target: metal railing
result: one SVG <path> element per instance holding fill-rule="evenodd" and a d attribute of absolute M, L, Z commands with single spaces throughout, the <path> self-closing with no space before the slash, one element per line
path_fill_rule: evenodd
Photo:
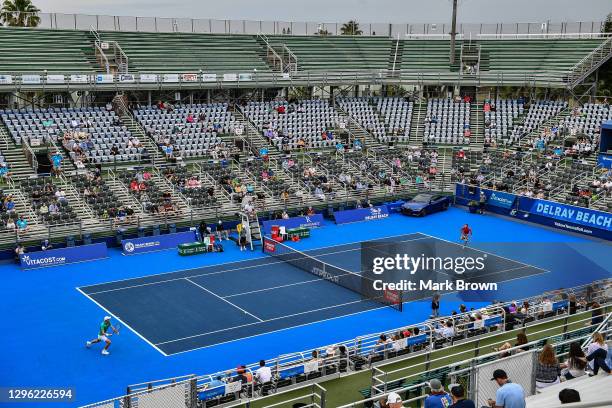
<path fill-rule="evenodd" d="M 606 62 L 612 55 L 612 36 L 611 36 L 594 50 L 592 51 L 580 61 L 572 67 L 568 76 L 567 81 L 569 87 L 572 88 L 580 83 L 590 74 Z"/>
<path fill-rule="evenodd" d="M 312 382 L 309 386 L 319 387 L 316 382 L 362 373 L 365 368 L 372 368 L 371 395 L 389 392 L 387 385 L 399 379 L 417 378 L 422 374 L 444 365 L 456 372 L 463 368 L 462 363 L 448 363 L 449 359 L 460 361 L 484 360 L 492 356 L 496 357 L 501 352 L 490 352 L 491 338 L 508 333 L 514 334 L 526 327 L 538 327 L 529 335 L 541 338 L 560 336 L 562 342 L 576 341 L 578 337 L 589 335 L 599 326 L 582 327 L 591 320 L 593 309 L 582 310 L 572 317 L 567 312 L 567 305 L 553 310 L 553 302 L 564 302 L 562 294 L 573 295 L 580 300 L 599 301 L 602 305 L 599 309 L 604 314 L 609 313 L 610 307 L 606 291 L 612 284 L 612 280 L 608 279 L 569 289 L 549 292 L 517 301 L 517 305 L 525 301 L 531 305 L 522 324 L 517 324 L 516 328 L 507 329 L 504 307 L 510 303 L 496 304 L 478 310 L 452 316 L 455 321 L 466 320 L 462 330 L 466 333 L 466 338 L 449 340 L 439 347 L 436 328 L 451 317 L 441 317 L 383 332 L 390 339 L 396 334 L 407 329 L 421 328 L 421 334 L 415 332 L 407 339 L 420 340 L 413 345 L 403 345 L 408 353 L 400 353 L 390 347 L 381 348 L 379 341 L 381 333 L 365 335 L 331 345 L 278 356 L 274 359 L 268 359 L 267 364 L 271 369 L 273 378 L 270 383 L 259 385 L 252 379 L 230 393 L 235 396 L 230 400 L 222 401 L 219 406 L 226 407 L 242 406 L 246 403 L 299 388 L 306 381 Z M 196 377 L 196 390 L 205 391 L 211 388 L 211 382 L 216 379 L 227 385 L 235 381 L 237 370 L 233 369 Z M 186 378 L 193 381 L 193 375 L 169 379 L 152 381 L 128 387 L 128 390 L 151 390 L 181 382 Z M 477 329 L 467 320 L 475 312 L 496 324 L 488 326 L 483 324 L 483 329 Z M 446 356 L 434 355 L 441 348 L 455 344 L 461 345 L 457 350 Z M 259 364 L 249 364 L 243 368 L 244 372 L 252 374 L 258 368 Z M 397 362 L 407 362 L 411 359 L 416 359 L 412 365 L 397 368 Z M 385 371 L 380 368 L 393 362 L 392 369 Z M 227 394 L 211 396 L 210 400 L 222 397 Z M 542 340 L 529 343 L 539 347 Z M 420 369 L 419 373 L 414 375 L 414 368 Z M 292 370 L 303 366 L 305 370 Z M 360 406 L 361 402 L 347 406 Z M 467 335 L 470 330 L 478 332 Z M 599 289 L 591 292 L 596 285 Z M 560 325 L 550 324 L 557 321 Z"/>
<path fill-rule="evenodd" d="M 134 31 L 139 32 L 241 34 L 251 34 L 264 33 L 270 35 L 316 35 L 323 32 L 327 35 L 342 35 L 344 22 L 267 21 L 231 19 L 206 19 L 157 17 L 94 15 L 58 13 L 34 13 L 39 19 L 38 28 L 70 30 L 88 30 L 91 25 L 100 31 Z M 540 21 L 541 22 L 493 23 L 458 23 L 457 32 L 467 37 L 485 34 L 498 36 L 505 35 L 545 35 L 575 33 L 590 33 L 601 32 L 605 21 L 573 22 L 562 22 Z M 398 35 L 415 34 L 438 34 L 449 35 L 451 28 L 450 23 L 404 23 L 358 22 L 362 35 L 394 38 Z M 19 12 L 3 13 L 7 19 L 19 17 Z M 32 13 L 23 13 L 30 16 Z"/>

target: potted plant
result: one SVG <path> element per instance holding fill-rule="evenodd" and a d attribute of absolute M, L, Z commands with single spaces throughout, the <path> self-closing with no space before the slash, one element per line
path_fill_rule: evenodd
<path fill-rule="evenodd" d="M 470 200 L 468 204 L 469 212 L 471 213 L 475 213 L 477 212 L 479 207 L 479 203 L 477 201 L 473 200 Z"/>

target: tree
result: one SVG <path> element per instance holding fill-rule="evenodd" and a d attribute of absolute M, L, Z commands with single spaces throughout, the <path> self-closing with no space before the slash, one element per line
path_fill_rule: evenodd
<path fill-rule="evenodd" d="M 602 28 L 602 33 L 612 33 L 612 13 L 609 13 L 606 18 L 606 19 Z"/>
<path fill-rule="evenodd" d="M 37 27 L 40 23 L 40 18 L 38 14 L 41 10 L 32 4 L 31 0 L 5 0 L 0 11 L 0 22 L 7 26 L 18 27 Z"/>
<path fill-rule="evenodd" d="M 353 20 L 351 20 L 341 26 L 341 34 L 344 35 L 362 35 L 362 31 L 359 27 L 359 23 Z"/>

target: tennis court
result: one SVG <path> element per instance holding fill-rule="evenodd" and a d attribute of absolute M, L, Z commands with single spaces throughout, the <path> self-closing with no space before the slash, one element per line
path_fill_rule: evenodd
<path fill-rule="evenodd" d="M 162 354 L 172 355 L 235 340 L 386 307 L 383 303 L 366 298 L 355 291 L 331 282 L 324 277 L 317 276 L 278 257 L 265 256 L 254 260 L 224 264 L 81 287 L 78 290 L 120 321 Z M 332 268 L 352 274 L 360 272 L 362 241 L 312 250 L 305 253 Z M 376 240 L 398 243 L 424 243 L 451 253 L 461 248 L 457 244 L 424 234 L 415 233 Z M 502 275 L 508 270 L 521 270 L 529 274 L 547 272 L 539 268 L 493 254 L 487 255 L 497 259 L 498 272 Z M 474 252 L 483 252 L 476 249 L 468 249 Z"/>

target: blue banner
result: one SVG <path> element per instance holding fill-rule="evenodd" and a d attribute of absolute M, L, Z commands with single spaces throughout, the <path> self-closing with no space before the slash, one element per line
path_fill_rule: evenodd
<path fill-rule="evenodd" d="M 44 267 L 55 266 L 100 259 L 108 257 L 106 243 L 97 243 L 94 244 L 54 249 L 24 254 L 20 255 L 20 261 L 22 269 L 32 269 Z"/>
<path fill-rule="evenodd" d="M 598 162 L 597 160 L 598 165 L 605 168 L 612 169 L 612 155 L 602 153 L 598 155 Z"/>
<path fill-rule="evenodd" d="M 333 213 L 336 224 L 340 224 L 356 222 L 384 219 L 389 217 L 389 212 L 386 205 L 385 205 L 341 211 L 336 211 Z"/>
<path fill-rule="evenodd" d="M 278 374 L 279 374 L 279 378 L 282 379 L 291 378 L 304 373 L 304 365 L 299 365 L 297 366 L 292 367 L 282 370 L 280 370 Z"/>
<path fill-rule="evenodd" d="M 298 217 L 294 217 L 286 219 L 279 219 L 266 221 L 262 222 L 264 234 L 269 234 L 271 230 L 272 226 L 283 226 L 288 229 L 303 227 L 304 228 L 314 228 L 321 227 L 323 223 L 323 214 L 314 214 L 314 215 Z"/>
<path fill-rule="evenodd" d="M 539 215 L 561 221 L 566 221 L 575 224 L 607 231 L 612 231 L 612 214 L 585 208 L 577 207 L 550 201 L 540 200 L 535 199 L 529 211 L 532 214 Z"/>
<path fill-rule="evenodd" d="M 121 242 L 124 255 L 131 255 L 144 253 L 174 248 L 178 247 L 179 244 L 193 242 L 197 239 L 194 231 L 181 232 L 161 235 L 130 239 L 126 239 Z"/>
<path fill-rule="evenodd" d="M 428 341 L 427 335 L 425 334 L 420 334 L 422 335 L 413 336 L 408 338 L 407 341 L 407 345 L 410 346 L 424 343 Z"/>
<path fill-rule="evenodd" d="M 485 196 L 487 196 L 487 204 L 490 205 L 508 209 L 512 208 L 514 204 L 516 199 L 516 195 L 509 193 L 491 190 L 482 190 L 485 191 Z"/>

